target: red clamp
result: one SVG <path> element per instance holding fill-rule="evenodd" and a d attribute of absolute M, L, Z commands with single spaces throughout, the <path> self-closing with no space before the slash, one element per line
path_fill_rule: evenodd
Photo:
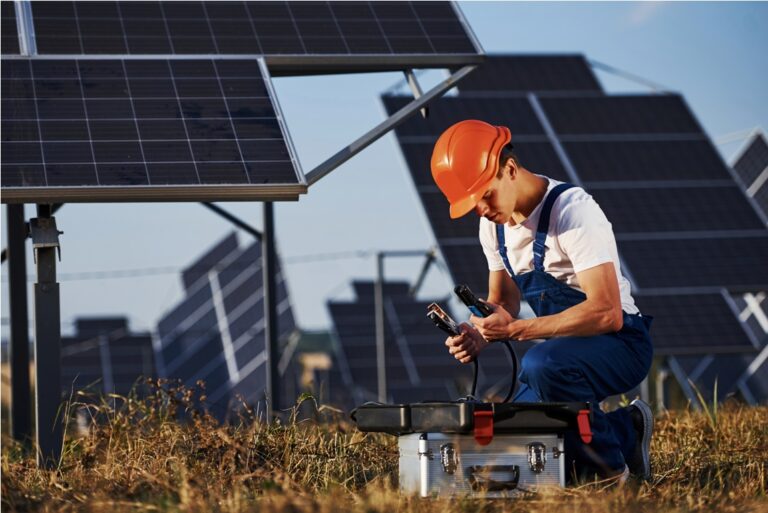
<path fill-rule="evenodd" d="M 492 441 L 494 432 L 493 425 L 493 411 L 489 410 L 481 410 L 479 411 L 474 411 L 474 437 L 478 444 L 483 446 L 487 445 Z"/>
<path fill-rule="evenodd" d="M 592 439 L 592 434 L 589 417 L 590 415 L 590 410 L 580 410 L 577 417 L 577 422 L 579 430 L 579 433 L 583 442 L 587 444 L 591 443 Z"/>

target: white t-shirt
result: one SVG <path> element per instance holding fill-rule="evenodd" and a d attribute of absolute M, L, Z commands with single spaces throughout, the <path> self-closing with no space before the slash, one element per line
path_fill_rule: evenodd
<path fill-rule="evenodd" d="M 582 292 L 576 273 L 612 261 L 617 275 L 623 311 L 631 314 L 638 313 L 631 291 L 631 284 L 622 274 L 612 226 L 599 206 L 592 197 L 580 187 L 573 187 L 562 193 L 553 204 L 548 232 L 545 242 L 544 270 L 558 280 Z M 533 241 L 544 201 L 542 200 L 525 221 L 511 227 L 508 223 L 504 226 L 508 260 L 516 276 L 533 270 Z M 496 224 L 484 218 L 480 218 L 480 241 L 491 271 L 506 270 L 497 249 Z M 547 192 L 562 182 L 542 177 L 549 180 Z"/>

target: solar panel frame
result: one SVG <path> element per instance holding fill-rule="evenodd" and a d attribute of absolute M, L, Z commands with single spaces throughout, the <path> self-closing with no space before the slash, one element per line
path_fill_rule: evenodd
<path fill-rule="evenodd" d="M 162 2 L 156 3 L 116 2 L 107 7 L 86 2 L 34 2 L 33 12 L 40 54 L 74 53 L 163 54 L 229 54 L 264 55 L 274 76 L 283 76 L 371 71 L 392 71 L 410 68 L 459 66 L 482 62 L 482 48 L 458 6 L 451 2 L 362 2 L 354 4 L 343 2 L 245 2 L 224 4 L 217 2 Z"/>
<path fill-rule="evenodd" d="M 308 186 L 289 133 L 265 63 L 263 58 L 244 58 L 240 56 L 207 56 L 194 55 L 172 56 L 155 55 L 147 56 L 99 56 L 62 55 L 58 56 L 3 56 L 3 66 L 24 61 L 29 62 L 30 67 L 51 62 L 54 67 L 71 60 L 76 65 L 114 61 L 122 62 L 124 71 L 128 62 L 167 62 L 167 66 L 181 66 L 190 61 L 211 62 L 216 75 L 220 89 L 222 103 L 234 128 L 235 117 L 217 67 L 229 62 L 256 63 L 265 88 L 260 92 L 265 94 L 284 143 L 288 159 L 283 161 L 292 165 L 296 181 L 285 183 L 200 183 L 201 177 L 197 177 L 197 184 L 123 185 L 110 185 L 44 186 L 44 177 L 36 178 L 38 186 L 3 186 L 2 203 L 42 202 L 182 201 L 297 200 L 300 194 L 306 193 Z M 152 139 L 143 139 L 141 124 L 152 120 L 155 112 L 166 112 L 172 118 L 181 116 L 182 94 L 176 88 L 175 82 L 181 78 L 171 72 L 169 80 L 174 84 L 173 94 L 179 107 L 170 106 L 171 97 L 165 102 L 146 98 L 146 93 L 131 95 L 130 82 L 142 77 L 124 75 L 129 91 L 123 98 L 132 108 L 123 113 L 125 120 L 135 120 L 138 137 L 134 140 L 142 150 L 142 158 L 139 162 L 135 158 L 116 164 L 124 166 L 146 167 L 147 160 L 144 154 L 144 143 L 151 143 Z M 93 147 L 102 145 L 90 129 L 90 123 L 113 118 L 115 106 L 103 113 L 95 107 L 91 110 L 87 105 L 99 106 L 99 95 L 116 94 L 107 90 L 103 91 L 95 90 L 95 99 L 88 96 L 83 88 L 83 83 L 92 79 L 98 85 L 109 80 L 109 70 L 105 70 L 103 76 L 85 77 L 71 75 L 60 77 L 80 81 L 81 91 L 62 89 L 61 80 L 50 85 L 65 98 L 80 99 L 84 104 L 72 110 L 71 116 L 81 116 L 85 120 L 87 137 L 80 146 L 84 154 L 90 152 L 94 170 L 98 159 Z M 36 159 L 30 157 L 28 151 L 18 152 L 23 161 L 16 164 L 21 173 L 33 166 L 44 172 L 46 168 L 43 136 L 41 124 L 49 118 L 46 110 L 40 109 L 41 103 L 33 89 L 31 99 L 26 102 L 14 101 L 14 109 L 22 109 L 20 116 L 26 116 L 38 125 L 38 140 L 28 144 L 41 146 Z M 233 172 L 247 173 L 247 150 L 241 149 L 241 140 L 245 145 L 245 138 L 235 139 L 240 159 L 232 162 L 241 166 L 240 171 L 233 167 Z M 192 160 L 186 163 L 187 169 L 191 166 L 197 171 L 201 167 L 208 169 L 207 161 L 192 153 Z M 75 148 L 70 140 L 63 144 L 48 147 L 57 156 L 60 148 L 70 154 Z M 14 142 L 8 140 L 10 130 L 3 128 L 4 153 Z M 195 151 L 183 117 L 187 151 Z M 136 112 L 137 101 L 148 107 L 147 116 Z M 4 157 L 2 165 L 5 177 L 11 166 Z M 50 114 L 61 112 L 61 102 L 57 102 Z M 9 128 L 14 120 L 23 118 L 3 118 Z M 159 150 L 164 155 L 168 150 L 166 142 Z M 146 150 L 151 153 L 152 145 L 148 144 Z M 36 80 L 30 71 L 29 80 Z M 115 144 L 126 144 L 116 140 Z M 4 86 L 11 81 L 4 80 Z M 170 165 L 157 162 L 165 167 Z"/>

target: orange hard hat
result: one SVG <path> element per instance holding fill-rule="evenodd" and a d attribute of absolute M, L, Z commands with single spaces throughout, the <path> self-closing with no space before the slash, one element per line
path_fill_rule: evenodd
<path fill-rule="evenodd" d="M 511 133 L 507 127 L 491 125 L 480 120 L 464 120 L 453 125 L 442 133 L 435 144 L 431 161 L 431 172 L 434 180 L 450 204 L 450 217 L 454 219 L 464 215 L 473 209 L 489 187 L 498 170 L 499 159 L 502 148 L 511 141 Z"/>

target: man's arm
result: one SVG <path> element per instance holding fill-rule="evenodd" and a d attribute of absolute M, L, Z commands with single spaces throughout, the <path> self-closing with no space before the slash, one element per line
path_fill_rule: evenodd
<path fill-rule="evenodd" d="M 528 340 L 561 336 L 591 336 L 620 330 L 623 324 L 623 316 L 618 283 L 613 263 L 607 262 L 577 273 L 578 280 L 587 297 L 585 301 L 558 314 L 530 319 L 515 319 L 505 308 L 496 310 L 494 314 L 486 318 L 471 316 L 470 321 L 487 340 L 511 339 L 516 340 Z"/>
<path fill-rule="evenodd" d="M 511 316 L 516 318 L 519 315 L 521 295 L 517 285 L 507 272 L 503 270 L 489 272 L 489 292 L 487 301 L 494 304 L 502 306 Z"/>

